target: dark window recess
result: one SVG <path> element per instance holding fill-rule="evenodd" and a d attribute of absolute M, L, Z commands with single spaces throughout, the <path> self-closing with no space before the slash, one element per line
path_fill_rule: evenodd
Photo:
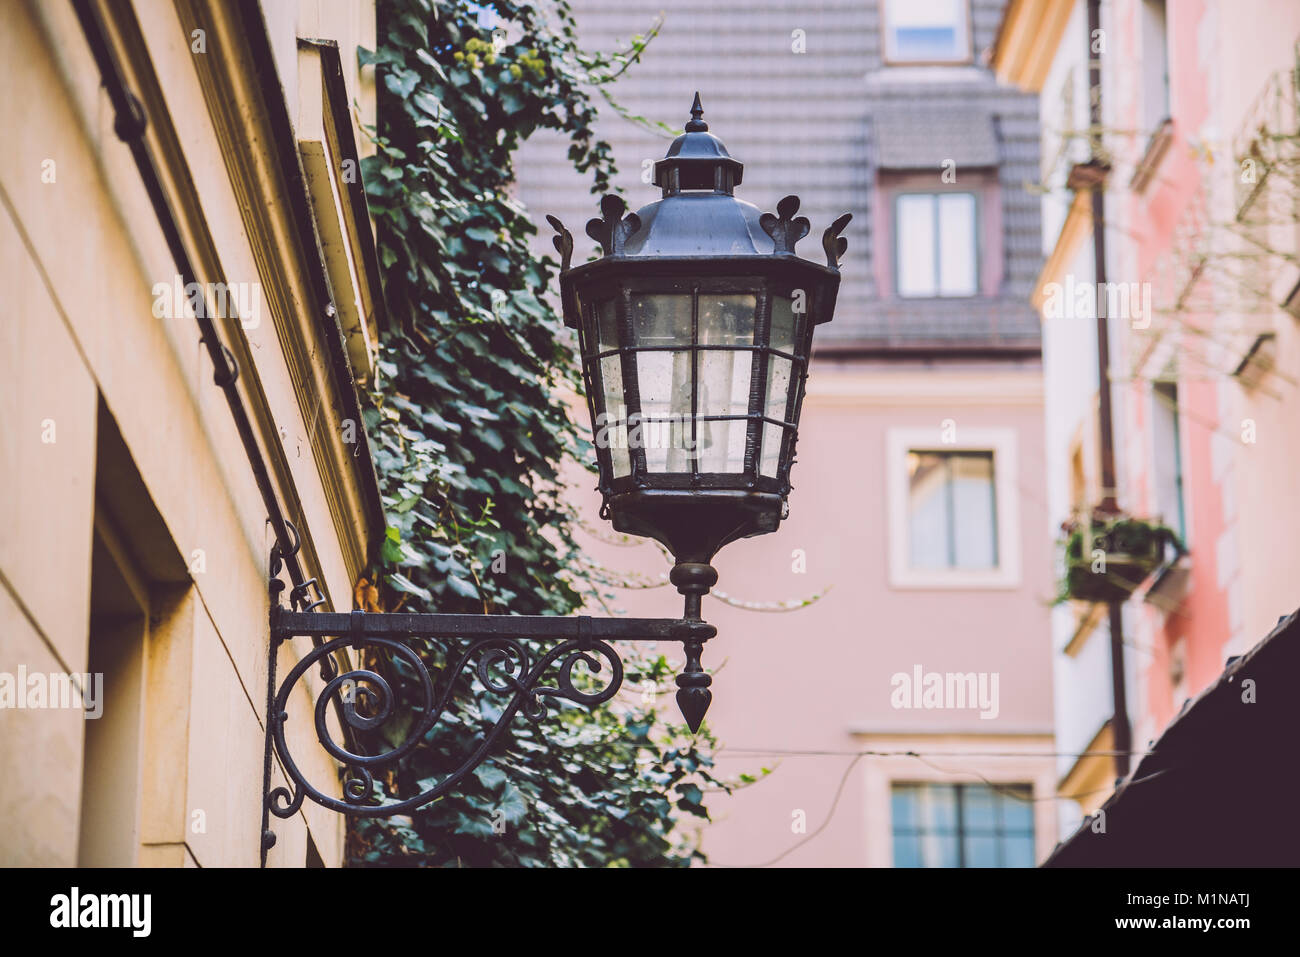
<path fill-rule="evenodd" d="M 1027 783 L 1010 785 L 897 783 L 892 786 L 892 816 L 894 867 L 1033 867 L 1035 858 L 1032 789 Z"/>
<path fill-rule="evenodd" d="M 909 564 L 914 568 L 998 568 L 997 514 L 994 457 L 991 451 L 948 452 L 931 450 L 913 450 L 908 453 Z"/>

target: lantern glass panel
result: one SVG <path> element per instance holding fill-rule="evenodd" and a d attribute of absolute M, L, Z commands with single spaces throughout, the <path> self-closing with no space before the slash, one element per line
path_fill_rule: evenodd
<path fill-rule="evenodd" d="M 639 351 L 635 352 L 640 400 L 640 413 L 629 434 L 629 442 L 644 449 L 647 472 L 688 472 L 692 469 L 690 452 L 693 374 L 690 347 L 692 340 L 692 296 L 680 294 L 633 294 L 632 312 L 634 344 Z"/>
<path fill-rule="evenodd" d="M 766 402 L 764 412 L 766 419 L 786 422 L 787 405 L 792 375 L 792 361 L 772 354 L 768 360 Z M 783 436 L 785 429 L 768 421 L 763 426 L 760 466 L 760 474 L 769 477 L 777 477 Z"/>
<path fill-rule="evenodd" d="M 698 345 L 698 416 L 696 439 L 699 457 L 699 471 L 710 473 L 743 473 L 753 364 L 754 324 L 757 303 L 755 294 L 718 294 L 702 292 L 699 299 Z M 717 420 L 713 416 L 731 417 Z"/>
<path fill-rule="evenodd" d="M 767 359 L 766 392 L 763 412 L 766 418 L 778 422 L 786 422 L 792 381 L 797 373 L 791 358 L 771 353 Z M 792 296 L 776 295 L 773 299 L 769 344 L 771 349 L 790 354 L 796 354 L 796 343 L 803 312 L 795 312 L 795 301 Z M 778 478 L 783 443 L 787 429 L 768 421 L 763 424 L 759 474 L 766 477 Z M 806 305 L 806 297 L 795 291 L 801 298 L 801 306 Z"/>
<path fill-rule="evenodd" d="M 607 299 L 597 303 L 597 334 L 599 351 L 603 352 L 620 347 L 620 341 L 617 302 L 613 299 Z"/>
<path fill-rule="evenodd" d="M 780 422 L 786 421 L 787 403 L 790 388 L 792 364 L 791 360 L 774 355 L 769 357 L 768 366 L 766 406 L 764 412 L 766 418 Z"/>
<path fill-rule="evenodd" d="M 777 295 L 773 297 L 772 308 L 771 329 L 768 344 L 774 349 L 789 353 L 794 352 L 797 315 L 794 311 L 794 301 L 790 296 Z M 806 296 L 804 296 L 801 305 L 806 304 Z"/>
<path fill-rule="evenodd" d="M 763 428 L 762 451 L 760 463 L 760 476 L 776 478 L 778 474 L 784 429 L 779 426 L 764 422 Z"/>
<path fill-rule="evenodd" d="M 621 356 L 614 354 L 599 359 L 597 363 L 601 382 L 600 397 L 601 406 L 597 410 L 595 441 L 598 448 L 609 450 L 612 477 L 620 478 L 631 474 L 631 463 L 628 448 L 627 412 L 624 393 Z M 619 343 L 616 300 L 610 299 L 599 302 L 595 307 L 597 350 L 602 352 L 619 347 Z"/>
<path fill-rule="evenodd" d="M 603 429 L 603 435 L 598 430 L 597 441 L 610 449 L 613 478 L 631 475 L 631 465 L 628 447 L 627 411 L 624 402 L 621 362 L 620 356 L 614 355 L 600 359 L 600 366 L 605 406 L 600 424 Z"/>

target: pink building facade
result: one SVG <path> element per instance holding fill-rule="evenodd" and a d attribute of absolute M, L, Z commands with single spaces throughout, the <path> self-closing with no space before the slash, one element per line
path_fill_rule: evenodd
<path fill-rule="evenodd" d="M 1124 621 L 1128 701 L 1135 751 L 1147 749 L 1189 700 L 1212 684 L 1230 658 L 1246 651 L 1300 604 L 1300 585 L 1291 546 L 1300 530 L 1300 507 L 1287 480 L 1300 449 L 1300 338 L 1297 334 L 1296 75 L 1300 9 L 1290 3 L 1120 0 L 1100 5 L 1100 33 L 1090 34 L 1085 0 L 1009 4 L 992 60 L 1000 79 L 1039 92 L 1044 136 L 1044 268 L 1033 295 L 1043 314 L 1049 495 L 1053 523 L 1099 500 L 1095 314 L 1061 316 L 1048 309 L 1052 288 L 1096 282 L 1088 193 L 1068 188 L 1069 171 L 1095 149 L 1111 166 L 1105 181 L 1106 281 L 1131 291 L 1129 307 L 1109 316 L 1119 506 L 1131 515 L 1162 521 L 1180 533 L 1189 553 L 1161 570 L 1125 604 Z M 1102 802 L 1113 780 L 1106 621 L 1093 607 L 1061 606 L 1052 617 L 1057 733 L 1062 752 L 1061 793 L 1077 802 L 1061 814 L 1066 829 Z M 1101 61 L 1102 130 L 1099 141 L 1088 142 L 1088 52 Z"/>

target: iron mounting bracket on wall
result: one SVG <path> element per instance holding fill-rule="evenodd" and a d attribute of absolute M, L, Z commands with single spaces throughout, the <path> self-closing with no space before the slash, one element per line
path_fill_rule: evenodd
<path fill-rule="evenodd" d="M 285 584 L 273 578 L 268 673 L 267 722 L 262 817 L 262 863 L 276 839 L 269 816 L 285 819 L 297 813 L 307 798 L 326 808 L 355 817 L 381 817 L 406 813 L 446 795 L 487 758 L 496 740 L 519 712 L 536 723 L 548 714 L 548 697 L 595 707 L 613 698 L 623 683 L 623 664 L 610 641 L 680 641 L 687 661 L 676 679 L 678 703 L 692 730 L 697 730 L 711 699 L 711 678 L 699 663 L 704 645 L 718 630 L 699 617 L 700 599 L 717 578 L 711 566 L 675 567 L 672 581 L 686 597 L 686 614 L 678 619 L 391 613 L 357 611 L 337 613 L 311 611 L 305 584 L 292 590 L 293 611 L 278 602 Z M 418 746 L 451 706 L 456 683 L 469 668 L 486 690 L 506 699 L 499 715 L 459 766 L 436 784 L 413 796 L 375 804 L 375 768 L 393 766 Z M 314 665 L 324 685 L 315 696 L 314 715 L 316 738 L 327 753 L 342 765 L 342 798 L 335 797 L 310 783 L 291 754 L 286 733 L 291 693 Z M 373 754 L 364 752 L 356 736 L 376 730 L 397 713 L 399 703 L 391 683 L 366 665 L 365 652 L 383 651 L 413 676 L 419 698 L 406 707 L 419 716 L 396 746 L 385 742 Z M 297 637 L 311 637 L 314 647 L 302 656 L 277 687 L 276 666 L 282 644 Z M 574 669 L 579 662 L 609 680 L 596 691 L 575 686 Z M 447 665 L 434 678 L 417 643 L 440 646 Z M 270 787 L 273 751 L 292 787 Z M 327 723 L 331 707 L 345 741 L 336 741 Z M 532 651 L 525 642 L 549 646 L 542 652 Z M 554 665 L 553 684 L 542 684 Z M 278 572 L 277 553 L 272 555 L 272 573 Z"/>

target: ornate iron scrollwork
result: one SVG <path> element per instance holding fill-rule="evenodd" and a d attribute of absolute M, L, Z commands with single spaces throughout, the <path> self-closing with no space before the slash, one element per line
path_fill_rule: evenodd
<path fill-rule="evenodd" d="M 838 271 L 840 259 L 847 249 L 847 239 L 839 235 L 852 219 L 852 213 L 845 213 L 836 219 L 823 233 L 823 248 L 827 258 L 827 266 Z"/>
<path fill-rule="evenodd" d="M 571 264 L 573 248 L 573 238 L 570 232 L 556 216 L 547 214 L 546 219 L 556 233 L 552 240 L 554 246 L 561 256 L 561 272 L 567 272 Z"/>
<path fill-rule="evenodd" d="M 777 214 L 766 212 L 760 216 L 760 226 L 774 242 L 774 254 L 794 255 L 796 243 L 810 232 L 811 225 L 807 217 L 796 217 L 800 204 L 799 198 L 793 194 L 784 198 L 777 204 Z"/>
<path fill-rule="evenodd" d="M 635 212 L 623 216 L 628 206 L 623 198 L 615 194 L 608 194 L 600 201 L 601 217 L 590 219 L 586 225 L 586 234 L 599 243 L 605 256 L 622 256 L 625 242 L 641 227 L 641 220 Z"/>
<path fill-rule="evenodd" d="M 606 642 L 586 636 L 563 641 L 534 660 L 521 639 L 496 635 L 469 641 L 453 662 L 439 675 L 443 685 L 439 694 L 423 656 L 406 640 L 362 634 L 347 634 L 314 647 L 286 676 L 275 697 L 269 727 L 276 752 L 295 788 L 276 787 L 267 796 L 270 812 L 283 820 L 297 813 L 305 798 L 338 812 L 356 816 L 385 816 L 411 811 L 448 793 L 483 761 L 500 734 L 520 711 L 531 721 L 539 722 L 548 714 L 547 698 L 563 699 L 592 707 L 612 699 L 623 683 L 623 665 L 616 651 Z M 458 679 L 470 667 L 490 693 L 510 696 L 501 713 L 464 762 L 435 785 L 407 799 L 381 804 L 372 803 L 374 769 L 392 765 L 411 752 L 447 711 Z M 332 656 L 345 650 L 381 649 L 402 660 L 416 677 L 419 699 L 412 703 L 423 718 L 408 730 L 400 743 L 374 754 L 361 754 L 335 740 L 328 726 L 328 709 L 334 703 L 343 723 L 355 733 L 379 730 L 396 712 L 397 702 L 392 686 L 381 674 L 360 665 L 340 674 L 333 671 Z M 315 700 L 314 715 L 315 733 L 323 749 L 344 767 L 343 800 L 325 793 L 309 783 L 290 752 L 285 734 L 289 697 L 298 682 L 318 663 L 331 675 Z M 574 682 L 574 670 L 580 662 L 592 673 L 608 673 L 608 681 L 597 691 L 583 691 Z M 558 662 L 553 686 L 541 684 L 548 672 Z"/>

